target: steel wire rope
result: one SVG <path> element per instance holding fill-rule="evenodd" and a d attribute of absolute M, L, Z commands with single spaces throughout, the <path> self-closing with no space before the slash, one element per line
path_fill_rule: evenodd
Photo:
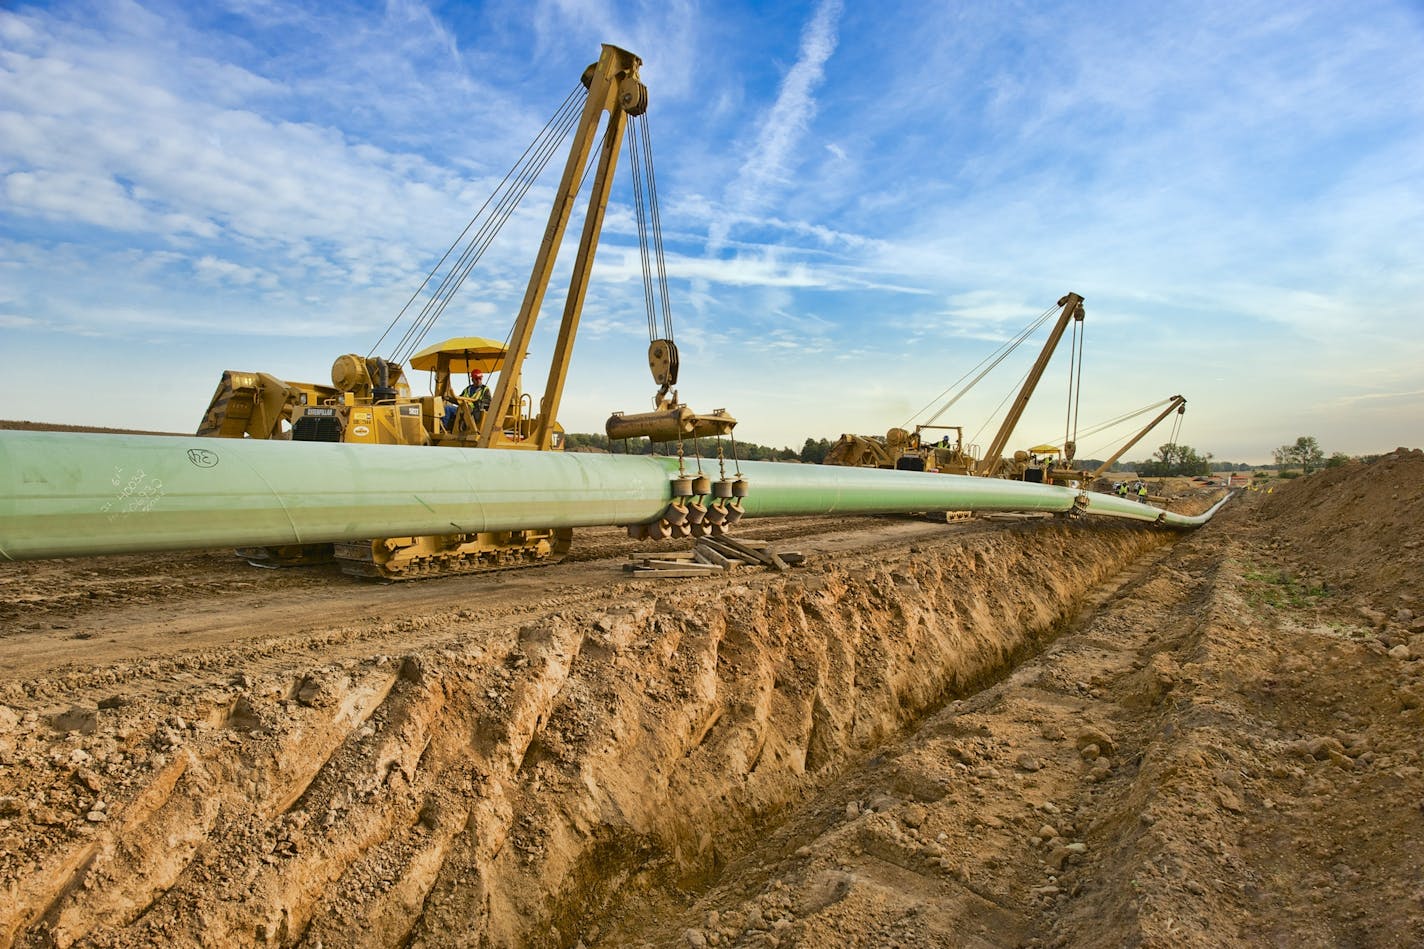
<path fill-rule="evenodd" d="M 412 354 L 441 316 L 474 267 L 543 171 L 554 151 L 565 136 L 577 113 L 576 109 L 564 113 L 553 133 L 545 136 L 515 181 L 501 196 L 494 209 L 467 245 L 453 267 L 447 272 L 406 333 L 397 352 L 400 361 Z"/>
<path fill-rule="evenodd" d="M 577 120 L 581 111 L 580 107 L 569 108 L 567 99 L 562 114 L 555 117 L 553 130 L 541 134 L 542 139 L 514 183 L 505 191 L 495 208 L 452 268 L 448 271 L 406 335 L 399 361 L 413 353 L 443 313 L 470 273 L 542 173 L 555 152 Z"/>
<path fill-rule="evenodd" d="M 652 279 L 652 268 L 647 230 L 648 224 L 644 198 L 639 141 L 635 130 L 636 118 L 628 123 L 627 132 L 630 174 L 633 184 L 634 206 L 648 328 L 650 342 L 657 338 L 657 322 Z"/>
<path fill-rule="evenodd" d="M 577 119 L 579 110 L 574 110 L 567 115 L 557 133 L 546 140 L 545 147 L 538 160 L 520 181 L 517 192 L 512 190 L 503 203 L 496 211 L 479 241 L 472 243 L 469 255 L 451 271 L 459 274 L 443 295 L 438 295 L 438 309 L 433 311 L 421 336 L 425 335 L 438 319 L 498 234 L 514 213 L 537 179 L 542 173 Z M 513 330 L 512 326 L 506 335 L 506 347 Z"/>
<path fill-rule="evenodd" d="M 440 316 L 474 265 L 483 254 L 546 166 L 553 153 L 565 136 L 582 107 L 571 93 L 516 166 L 519 172 L 505 189 L 509 176 L 501 184 L 501 192 L 493 210 L 467 245 L 455 264 L 445 275 L 402 341 L 402 347 L 418 332 L 417 339 L 404 350 L 411 353 Z"/>
<path fill-rule="evenodd" d="M 583 185 L 596 160 L 598 160 L 601 150 L 591 149 L 589 157 L 583 167 L 575 184 L 573 205 L 576 205 L 578 197 L 582 192 Z M 512 322 L 503 340 L 503 347 L 507 351 L 512 341 L 515 326 Z M 611 130 L 605 130 L 605 139 Z M 591 194 L 589 200 L 593 200 Z"/>
<path fill-rule="evenodd" d="M 1129 412 L 1081 430 L 1077 434 L 1079 439 L 1088 438 L 1102 433 L 1120 424 L 1159 408 L 1171 402 L 1169 398 Z M 1103 445 L 1095 447 L 1092 452 L 1084 456 L 1088 457 L 1105 448 L 1111 447 L 1111 443 L 1104 443 Z"/>
<path fill-rule="evenodd" d="M 1080 402 L 1082 362 L 1085 333 L 1085 328 L 1080 321 L 1073 320 L 1068 378 L 1068 397 L 1064 439 L 1062 450 L 1066 451 L 1069 441 L 1076 443 L 1078 439 L 1077 429 L 1078 409 Z"/>
<path fill-rule="evenodd" d="M 977 370 L 989 363 L 976 377 L 959 391 L 923 424 L 929 425 L 933 423 L 966 394 L 991 371 L 995 368 L 1051 316 L 1058 309 L 1056 305 L 1046 310 L 1013 338 L 1003 343 L 981 361 L 910 417 L 901 427 L 907 429 L 916 419 Z"/>
<path fill-rule="evenodd" d="M 546 125 L 526 149 L 524 153 L 509 170 L 496 188 L 467 224 L 465 228 L 419 285 L 410 298 L 388 325 L 376 342 L 367 353 L 367 357 L 378 349 L 386 337 L 391 332 L 448 258 L 494 199 L 501 191 L 511 176 L 520 167 L 548 129 L 576 96 L 582 84 L 578 84 L 569 94 Z"/>
<path fill-rule="evenodd" d="M 674 328 L 670 305 L 670 295 L 661 229 L 659 205 L 649 122 L 645 114 L 634 120 L 639 129 L 643 142 L 643 152 L 646 165 L 645 178 L 648 188 L 648 203 L 651 213 L 651 225 L 659 289 L 663 310 L 663 326 L 664 338 L 670 342 L 674 342 Z"/>
<path fill-rule="evenodd" d="M 1019 379 L 1000 403 L 996 407 L 970 441 L 976 442 L 985 429 L 993 422 L 1008 401 L 1016 395 L 1033 370 L 1031 366 Z M 993 459 L 982 459 L 991 461 Z"/>

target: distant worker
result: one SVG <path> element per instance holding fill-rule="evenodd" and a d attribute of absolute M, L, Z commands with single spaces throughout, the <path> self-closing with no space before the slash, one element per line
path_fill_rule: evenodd
<path fill-rule="evenodd" d="M 1139 503 L 1148 504 L 1148 489 L 1144 482 L 1139 482 L 1137 492 Z"/>
<path fill-rule="evenodd" d="M 472 369 L 469 375 L 469 384 L 460 392 L 459 399 L 470 401 L 474 419 L 478 423 L 481 417 L 489 407 L 491 400 L 490 389 L 484 384 L 482 370 Z M 446 431 L 452 431 L 459 408 L 459 402 L 451 402 L 445 406 L 444 425 Z"/>
<path fill-rule="evenodd" d="M 1114 488 L 1115 493 L 1120 497 L 1126 499 L 1128 492 L 1126 481 L 1120 481 L 1115 483 Z"/>

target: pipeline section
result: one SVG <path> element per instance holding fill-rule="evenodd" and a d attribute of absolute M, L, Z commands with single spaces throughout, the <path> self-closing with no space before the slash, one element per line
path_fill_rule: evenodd
<path fill-rule="evenodd" d="M 671 507 L 679 474 L 696 475 L 698 461 L 661 457 L 481 449 L 475 450 L 254 440 L 0 430 L 0 559 L 17 560 L 231 546 L 268 546 L 354 541 L 378 537 L 657 523 Z M 712 460 L 699 463 L 724 482 L 734 477 L 749 490 L 737 501 L 742 516 L 896 513 L 944 510 L 1086 512 L 1188 528 L 1203 523 L 1213 512 L 1191 519 L 1112 496 L 1081 493 L 1067 487 L 929 473 L 758 462 L 727 463 L 727 479 Z"/>

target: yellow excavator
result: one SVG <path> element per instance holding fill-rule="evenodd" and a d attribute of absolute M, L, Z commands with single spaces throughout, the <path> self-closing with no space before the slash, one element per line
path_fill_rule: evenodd
<path fill-rule="evenodd" d="M 584 71 L 582 104 L 575 89 L 505 181 L 509 189 L 486 204 L 492 215 L 477 228 L 478 215 L 386 331 L 388 335 L 423 292 L 427 297 L 390 358 L 346 354 L 334 361 L 331 386 L 287 382 L 263 373 L 225 372 L 197 434 L 221 437 L 279 438 L 306 441 L 557 451 L 565 447 L 557 415 L 624 133 L 632 152 L 645 281 L 651 280 L 646 232 L 654 234 L 663 308 L 663 334 L 650 343 L 649 358 L 658 392 L 655 412 L 629 417 L 615 414 L 624 436 L 651 435 L 666 440 L 729 433 L 736 421 L 722 410 L 702 417 L 676 401 L 677 351 L 672 335 L 647 125 L 637 121 L 647 111 L 647 90 L 639 78 L 640 58 L 625 50 L 604 44 L 599 60 Z M 479 337 L 458 337 L 415 351 L 569 128 L 574 134 L 556 196 L 515 323 L 503 343 Z M 569 550 L 573 532 L 564 529 L 375 538 L 361 543 L 238 550 L 254 564 L 277 566 L 336 558 L 347 573 L 391 580 L 558 562 Z M 542 397 L 524 391 L 522 375 L 534 329 L 561 244 L 597 142 L 599 152 L 562 317 Z M 499 374 L 493 392 L 470 398 L 455 394 L 455 378 L 475 371 Z M 433 394 L 413 397 L 405 366 L 433 373 Z M 649 326 L 654 329 L 653 295 L 649 289 Z"/>

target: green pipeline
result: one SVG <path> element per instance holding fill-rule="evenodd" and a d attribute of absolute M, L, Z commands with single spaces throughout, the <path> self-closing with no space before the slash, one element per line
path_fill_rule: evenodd
<path fill-rule="evenodd" d="M 670 503 L 677 459 L 576 453 L 444 449 L 156 436 L 0 431 L 0 559 L 17 560 L 228 546 L 268 546 L 396 536 L 648 523 L 658 519 Z M 1078 493 L 1065 487 L 935 474 L 809 465 L 744 462 L 725 466 L 727 477 L 743 476 L 750 488 L 742 503 L 746 517 L 957 510 L 1068 512 Z M 1189 528 L 1206 519 L 1180 517 L 1116 497 L 1088 494 L 1088 512 Z M 702 471 L 715 480 L 720 476 L 716 461 L 701 461 Z M 685 468 L 695 475 L 698 462 L 689 458 Z"/>

